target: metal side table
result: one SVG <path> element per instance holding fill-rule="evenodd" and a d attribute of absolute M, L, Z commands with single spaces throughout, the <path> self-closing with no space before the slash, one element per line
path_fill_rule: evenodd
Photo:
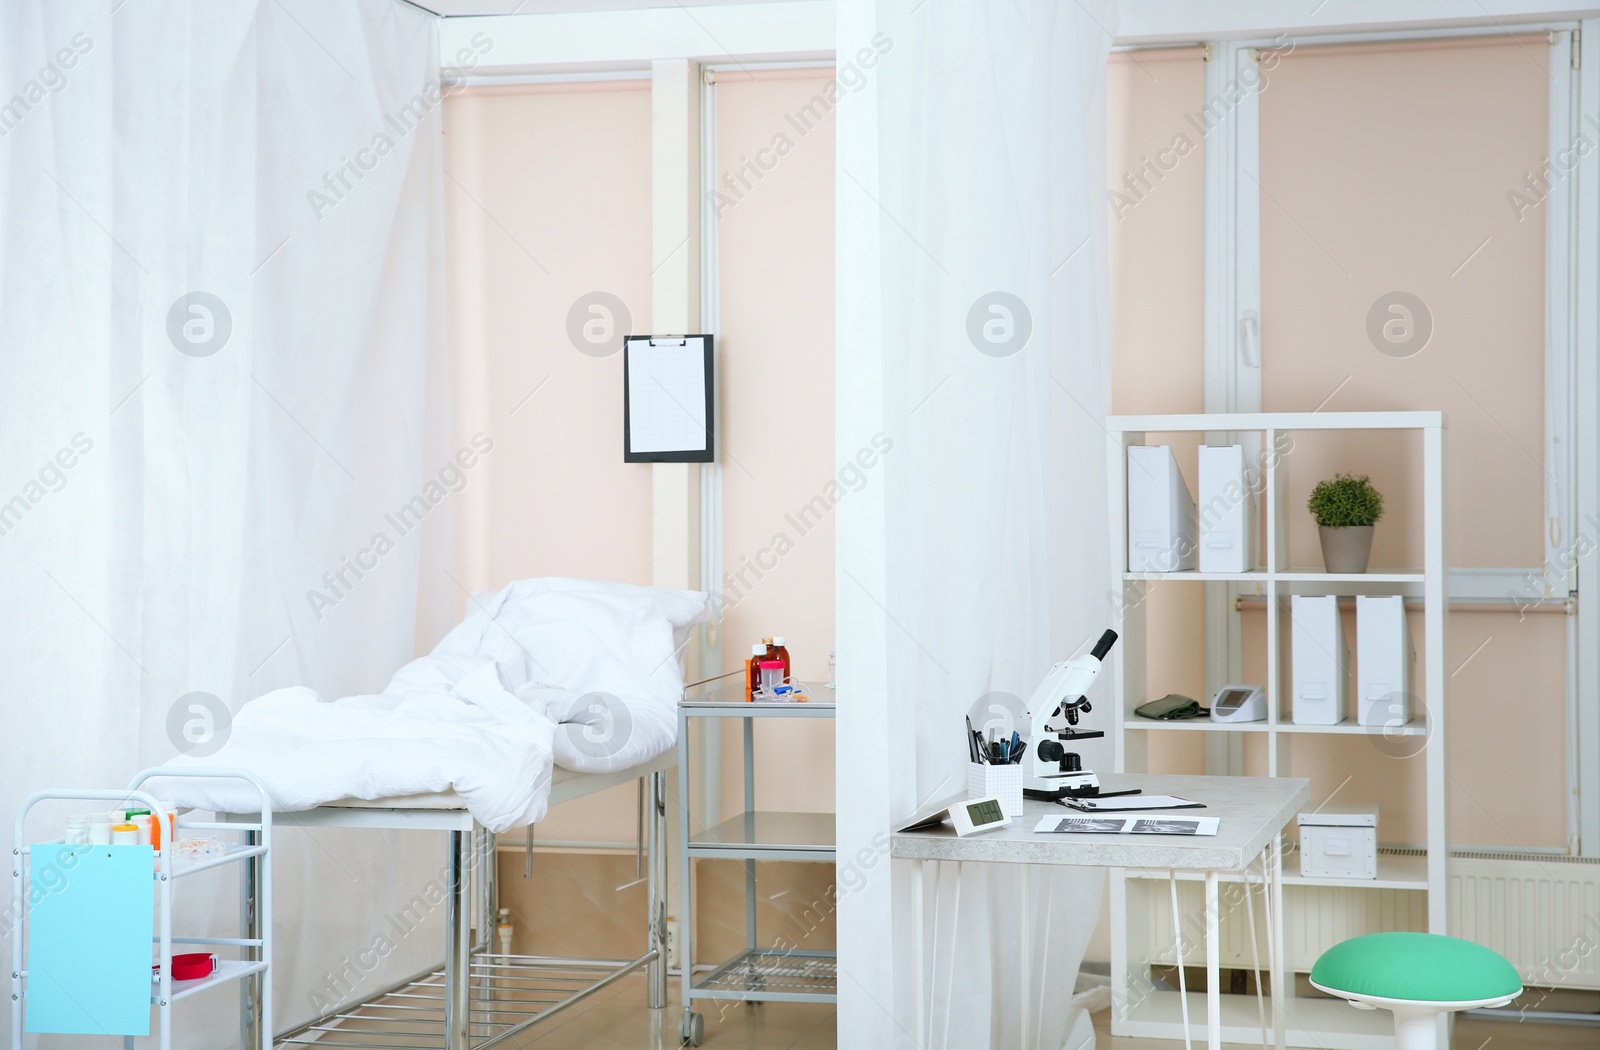
<path fill-rule="evenodd" d="M 809 702 L 753 703 L 744 701 L 742 674 L 733 674 L 687 689 L 678 713 L 678 813 L 681 908 L 680 930 L 684 1012 L 680 1024 L 680 1039 L 692 1046 L 700 1046 L 704 1035 L 704 1018 L 692 1008 L 696 1000 L 731 1000 L 749 1002 L 837 1002 L 836 952 L 758 945 L 755 862 L 779 860 L 835 862 L 835 814 L 761 811 L 756 808 L 754 781 L 754 724 L 757 719 L 834 718 L 833 690 L 825 685 L 806 683 Z M 745 875 L 746 948 L 696 980 L 694 975 L 692 866 L 696 858 L 743 861 Z M 708 829 L 692 825 L 689 805 L 691 720 L 704 718 L 741 719 L 743 732 L 743 812 Z"/>

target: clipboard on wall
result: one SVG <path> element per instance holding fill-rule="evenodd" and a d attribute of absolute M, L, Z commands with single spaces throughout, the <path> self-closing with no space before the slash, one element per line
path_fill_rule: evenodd
<path fill-rule="evenodd" d="M 715 446 L 713 336 L 706 333 L 677 336 L 629 336 L 624 339 L 624 462 L 713 462 Z"/>

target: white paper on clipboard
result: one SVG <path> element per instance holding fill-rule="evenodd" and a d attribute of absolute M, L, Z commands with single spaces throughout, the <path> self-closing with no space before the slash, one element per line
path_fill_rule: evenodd
<path fill-rule="evenodd" d="M 707 443 L 705 348 L 703 336 L 660 341 L 635 340 L 628 343 L 629 451 L 637 453 L 706 451 Z"/>

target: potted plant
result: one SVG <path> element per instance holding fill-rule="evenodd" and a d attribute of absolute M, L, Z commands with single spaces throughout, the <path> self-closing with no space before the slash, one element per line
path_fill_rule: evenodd
<path fill-rule="evenodd" d="M 1373 527 L 1383 515 L 1383 496 L 1372 485 L 1369 476 L 1341 473 L 1317 483 L 1310 495 L 1307 507 L 1318 525 L 1325 568 L 1328 573 L 1366 573 L 1371 551 Z"/>

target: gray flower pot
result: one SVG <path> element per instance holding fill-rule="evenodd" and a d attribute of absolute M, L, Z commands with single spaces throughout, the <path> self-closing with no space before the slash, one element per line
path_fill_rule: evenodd
<path fill-rule="evenodd" d="M 1373 538 L 1374 526 L 1337 527 L 1318 526 L 1325 568 L 1328 573 L 1357 574 L 1367 572 Z"/>

